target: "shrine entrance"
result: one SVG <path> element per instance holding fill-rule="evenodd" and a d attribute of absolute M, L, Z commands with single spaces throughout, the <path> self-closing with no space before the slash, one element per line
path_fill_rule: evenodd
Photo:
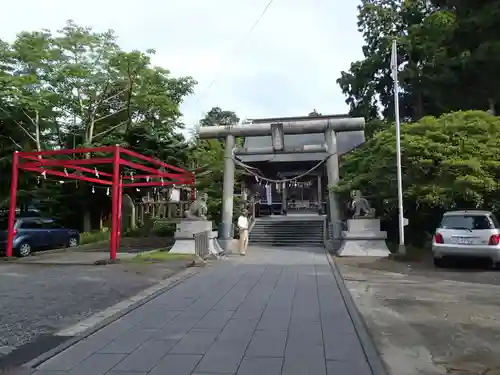
<path fill-rule="evenodd" d="M 225 138 L 223 197 L 222 198 L 222 221 L 219 227 L 219 240 L 224 248 L 229 249 L 234 234 L 233 207 L 235 169 L 237 165 L 242 171 L 242 195 L 251 202 L 253 218 L 264 216 L 286 215 L 294 213 L 315 213 L 325 215 L 333 240 L 340 240 L 342 228 L 339 205 L 334 190 L 329 188 L 335 186 L 339 180 L 339 156 L 355 148 L 364 142 L 364 118 L 352 118 L 345 115 L 317 115 L 310 116 L 256 119 L 248 120 L 242 125 L 201 127 L 199 131 L 199 139 L 210 139 Z M 236 137 L 244 137 L 244 145 L 237 146 Z"/>
<path fill-rule="evenodd" d="M 318 190 L 317 181 L 310 179 L 306 181 L 296 181 L 289 183 L 289 184 L 286 190 L 287 195 L 286 200 L 286 213 L 289 214 L 316 213 L 321 214 L 321 210 L 320 210 L 322 202 L 321 197 L 318 197 Z"/>

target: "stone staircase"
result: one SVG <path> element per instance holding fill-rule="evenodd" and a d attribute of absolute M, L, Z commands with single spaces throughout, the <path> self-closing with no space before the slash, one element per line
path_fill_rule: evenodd
<path fill-rule="evenodd" d="M 307 246 L 324 247 L 325 216 L 311 215 L 290 215 L 288 216 L 281 216 L 262 218 L 257 219 L 249 234 L 249 243 L 252 244 L 272 246 Z"/>

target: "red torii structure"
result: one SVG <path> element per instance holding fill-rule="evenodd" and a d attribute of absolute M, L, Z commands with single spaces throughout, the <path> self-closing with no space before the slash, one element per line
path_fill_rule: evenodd
<path fill-rule="evenodd" d="M 100 147 L 23 152 L 14 151 L 12 166 L 12 176 L 10 194 L 10 203 L 8 221 L 8 238 L 6 252 L 6 257 L 11 257 L 13 253 L 14 226 L 16 211 L 16 199 L 18 186 L 19 170 L 39 173 L 44 176 L 49 175 L 90 182 L 111 187 L 112 191 L 112 228 L 110 242 L 110 261 L 116 260 L 117 251 L 120 245 L 121 231 L 121 212 L 123 188 L 130 187 L 147 187 L 177 185 L 191 185 L 191 198 L 195 200 L 195 176 L 193 172 L 186 171 L 178 167 L 170 165 L 159 160 L 116 145 Z M 124 175 L 121 170 L 122 166 L 141 171 L 145 174 L 136 174 Z M 96 165 L 107 165 L 112 165 L 112 173 L 97 171 Z M 58 159 L 50 159 L 61 155 L 72 156 L 80 155 L 80 158 L 73 158 L 64 160 Z M 139 162 L 153 164 L 158 169 L 141 164 Z M 107 155 L 103 157 L 91 157 L 96 153 Z M 62 172 L 52 168 L 56 167 L 64 168 Z M 133 161 L 124 159 L 125 156 L 137 160 Z M 92 170 L 84 166 L 93 166 Z M 86 174 L 95 175 L 92 178 Z M 70 174 L 69 170 L 74 170 Z"/>

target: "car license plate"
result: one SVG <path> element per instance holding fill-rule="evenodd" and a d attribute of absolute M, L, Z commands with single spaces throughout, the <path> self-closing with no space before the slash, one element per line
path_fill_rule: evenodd
<path fill-rule="evenodd" d="M 472 244 L 472 240 L 468 238 L 460 238 L 459 236 L 457 243 L 458 241 L 458 245 L 459 244 L 467 245 Z"/>

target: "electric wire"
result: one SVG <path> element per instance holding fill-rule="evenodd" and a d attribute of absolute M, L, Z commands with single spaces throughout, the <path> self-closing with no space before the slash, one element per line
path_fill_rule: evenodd
<path fill-rule="evenodd" d="M 239 52 L 245 44 L 247 40 L 257 27 L 260 23 L 270 8 L 274 1 L 275 0 L 269 0 L 258 17 L 244 37 L 239 42 L 230 55 L 230 59 L 236 57 Z M 197 95 L 195 97 L 196 100 L 202 108 L 202 104 L 200 98 L 206 94 L 217 82 L 221 77 L 224 71 L 221 67 L 208 86 Z"/>

